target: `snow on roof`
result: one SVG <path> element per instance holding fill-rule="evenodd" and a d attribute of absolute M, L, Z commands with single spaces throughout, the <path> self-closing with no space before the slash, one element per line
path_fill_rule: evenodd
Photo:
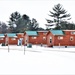
<path fill-rule="evenodd" d="M 64 32 L 61 30 L 50 30 L 53 35 L 64 35 Z"/>

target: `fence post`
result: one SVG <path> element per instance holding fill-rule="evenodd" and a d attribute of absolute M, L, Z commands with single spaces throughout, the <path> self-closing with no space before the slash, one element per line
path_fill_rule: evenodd
<path fill-rule="evenodd" d="M 24 56 L 25 54 L 25 44 L 24 46 Z"/>
<path fill-rule="evenodd" d="M 59 44 L 59 49 L 60 47 L 60 42 Z"/>
<path fill-rule="evenodd" d="M 9 51 L 9 43 L 8 45 L 8 53 Z"/>

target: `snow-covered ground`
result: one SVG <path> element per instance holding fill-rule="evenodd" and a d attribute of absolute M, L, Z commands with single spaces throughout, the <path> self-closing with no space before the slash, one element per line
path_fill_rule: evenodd
<path fill-rule="evenodd" d="M 31 48 L 29 48 L 25 47 L 25 56 L 24 53 L 24 46 L 9 46 L 9 53 L 8 50 L 8 46 L 0 46 L 0 74 L 75 74 L 75 47 L 71 47 L 73 46 L 66 48 L 62 46 L 63 47 L 58 47 L 50 48 L 38 46 L 34 45 L 36 46 L 34 46 Z"/>

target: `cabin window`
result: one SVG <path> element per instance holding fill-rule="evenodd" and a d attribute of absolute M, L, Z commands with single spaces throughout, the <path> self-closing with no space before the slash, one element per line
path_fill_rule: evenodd
<path fill-rule="evenodd" d="M 0 40 L 3 40 L 3 38 L 0 38 Z"/>
<path fill-rule="evenodd" d="M 16 38 L 12 38 L 12 40 L 16 40 Z"/>
<path fill-rule="evenodd" d="M 43 40 L 46 40 L 46 37 L 43 37 Z"/>
<path fill-rule="evenodd" d="M 32 37 L 32 39 L 36 39 L 36 37 Z"/>
<path fill-rule="evenodd" d="M 50 38 L 51 39 L 52 39 L 51 35 Z"/>
<path fill-rule="evenodd" d="M 75 34 L 75 31 L 74 31 L 72 32 L 71 33 L 71 34 Z"/>
<path fill-rule="evenodd" d="M 73 41 L 74 38 L 72 37 L 70 37 L 70 41 Z"/>
<path fill-rule="evenodd" d="M 27 40 L 26 41 L 27 43 Z"/>
<path fill-rule="evenodd" d="M 20 40 L 23 40 L 23 38 L 20 38 Z"/>
<path fill-rule="evenodd" d="M 58 40 L 62 40 L 64 38 L 62 36 L 58 36 Z"/>
<path fill-rule="evenodd" d="M 50 35 L 50 43 L 52 43 L 52 37 Z"/>
<path fill-rule="evenodd" d="M 27 40 L 24 41 L 27 42 Z"/>
<path fill-rule="evenodd" d="M 50 43 L 52 43 L 52 39 L 50 39 Z"/>

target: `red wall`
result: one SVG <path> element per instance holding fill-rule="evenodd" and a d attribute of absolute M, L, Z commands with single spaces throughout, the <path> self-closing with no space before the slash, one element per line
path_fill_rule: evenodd
<path fill-rule="evenodd" d="M 51 46 L 54 45 L 54 35 L 49 31 L 47 34 L 47 46 Z M 50 35 L 52 38 L 52 43 L 50 43 Z"/>
<path fill-rule="evenodd" d="M 16 44 L 17 45 L 18 40 L 19 39 L 15 38 L 17 40 L 12 40 L 12 38 L 9 38 L 9 44 L 15 45 Z"/>
<path fill-rule="evenodd" d="M 45 32 L 38 32 L 37 43 L 37 44 L 41 44 L 41 43 L 43 44 L 47 44 L 47 39 L 46 35 L 48 35 L 43 33 Z M 46 37 L 46 39 L 43 39 L 43 37 Z"/>
<path fill-rule="evenodd" d="M 3 40 L 0 40 L 0 44 L 3 43 L 5 43 L 5 38 L 3 36 Z"/>
<path fill-rule="evenodd" d="M 22 44 L 24 44 L 24 33 L 18 33 L 17 36 L 17 41 L 18 43 L 18 39 L 23 38 Z"/>
<path fill-rule="evenodd" d="M 38 32 L 38 35 L 36 36 L 28 36 L 28 43 L 37 44 L 42 44 L 40 43 L 44 44 L 47 44 L 47 39 L 46 34 L 43 33 L 45 32 Z M 36 37 L 36 39 L 33 39 L 33 37 Z M 43 37 L 46 37 L 46 39 L 43 39 Z M 27 36 L 26 34 L 25 36 Z"/>
<path fill-rule="evenodd" d="M 43 31 L 39 32 L 38 30 L 38 36 L 34 36 L 35 37 L 37 38 L 35 39 L 32 38 L 33 36 L 28 36 L 27 34 L 23 33 L 17 33 L 17 35 L 16 40 L 12 40 L 11 36 L 10 38 L 9 36 L 9 44 L 16 44 L 17 46 L 18 40 L 18 39 L 23 38 L 23 43 L 22 44 L 26 43 L 25 42 L 26 37 L 25 39 L 26 35 L 28 38 L 28 42 L 27 40 L 28 43 L 37 44 L 42 44 L 40 43 L 45 44 L 47 44 L 49 46 L 53 45 L 58 46 L 60 42 L 61 47 L 62 46 L 67 46 L 65 45 L 70 46 L 75 46 L 75 34 L 72 34 L 70 33 L 74 31 L 75 33 L 75 30 L 64 30 L 64 34 L 65 33 L 62 37 L 64 38 L 60 40 L 59 41 L 58 36 L 54 35 L 49 31 L 48 34 L 46 31 L 47 35 L 46 33 L 45 35 Z M 5 41 L 6 35 L 3 40 L 0 40 L 0 43 L 5 43 Z M 50 43 L 50 36 L 52 36 L 52 43 Z M 73 37 L 73 41 L 70 40 L 70 37 Z M 43 37 L 46 37 L 46 39 L 43 39 Z"/>
<path fill-rule="evenodd" d="M 64 38 L 59 40 L 58 37 L 59 36 L 61 35 L 59 35 L 55 36 L 57 35 L 52 35 L 52 33 L 50 32 L 48 32 L 47 37 L 47 46 L 50 46 L 51 45 L 49 41 L 50 36 L 52 36 L 53 39 L 52 40 L 53 42 L 51 43 L 55 46 L 59 46 L 59 42 L 60 44 L 60 46 L 75 46 L 75 38 L 75 34 L 71 34 L 72 31 L 74 31 L 74 30 L 70 31 L 72 30 L 67 31 L 68 30 L 64 30 L 64 34 L 65 33 L 62 37 Z M 71 42 L 70 37 L 73 37 L 74 38 Z"/>
<path fill-rule="evenodd" d="M 70 46 L 75 46 L 75 34 L 71 34 L 71 32 L 75 32 L 75 30 L 64 30 L 65 34 L 65 41 L 64 42 L 68 44 Z M 70 37 L 73 37 L 73 40 L 71 42 Z"/>
<path fill-rule="evenodd" d="M 18 44 L 18 40 L 21 38 L 25 39 L 24 38 L 24 34 L 23 33 L 19 33 L 18 32 L 17 37 L 16 36 L 14 41 L 12 38 L 15 38 L 13 37 L 9 37 L 9 44 L 13 45 L 17 45 Z M 24 43 L 24 39 L 22 43 L 23 45 Z M 8 36 L 4 37 L 7 38 L 7 37 Z"/>

